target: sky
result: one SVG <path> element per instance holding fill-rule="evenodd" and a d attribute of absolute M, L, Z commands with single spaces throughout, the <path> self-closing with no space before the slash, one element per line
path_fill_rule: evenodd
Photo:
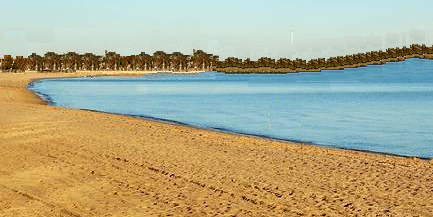
<path fill-rule="evenodd" d="M 111 50 L 123 55 L 134 55 L 143 52 L 150 54 L 161 50 L 168 53 L 177 52 L 191 54 L 193 49 L 200 49 L 208 53 L 219 55 L 220 60 L 230 57 L 255 60 L 261 57 L 297 59 L 327 58 L 331 56 L 343 55 L 397 47 L 408 46 L 413 43 L 433 46 L 433 12 L 433 1 L 423 0 L 301 0 L 297 1 L 285 0 L 109 0 L 76 0 L 72 1 L 60 0 L 0 0 L 1 9 L 0 18 L 0 57 L 6 54 L 17 56 L 27 56 L 34 52 L 42 56 L 47 50 L 62 53 L 73 51 L 81 53 L 90 52 L 101 55 L 106 50 Z"/>

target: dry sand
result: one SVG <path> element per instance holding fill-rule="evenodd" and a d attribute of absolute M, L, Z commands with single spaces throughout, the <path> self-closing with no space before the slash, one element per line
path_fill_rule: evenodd
<path fill-rule="evenodd" d="M 47 106 L 24 87 L 32 79 L 51 77 L 80 76 L 76 74 L 57 74 L 27 73 L 23 74 L 0 74 L 0 216 L 166 216 L 170 214 L 176 216 L 313 216 L 433 216 L 433 162 L 423 160 L 295 144 L 217 132 L 140 119 L 131 117 Z"/>

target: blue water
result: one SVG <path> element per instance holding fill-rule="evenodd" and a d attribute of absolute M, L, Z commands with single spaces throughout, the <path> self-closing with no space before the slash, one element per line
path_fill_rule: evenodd
<path fill-rule="evenodd" d="M 319 73 L 308 73 L 273 75 L 234 75 L 219 73 L 206 73 L 198 75 L 176 75 L 170 74 L 148 75 L 141 77 L 114 77 L 59 79 L 35 82 L 30 88 L 48 97 L 54 105 L 71 108 L 79 108 L 142 116 L 174 121 L 205 128 L 210 128 L 264 136 L 281 139 L 302 141 L 329 146 L 428 158 L 433 158 L 433 61 L 416 59 L 411 59 L 404 62 L 337 71 L 327 71 Z"/>

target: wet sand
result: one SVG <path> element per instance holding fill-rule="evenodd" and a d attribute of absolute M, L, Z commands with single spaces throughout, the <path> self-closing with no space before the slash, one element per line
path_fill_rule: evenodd
<path fill-rule="evenodd" d="M 78 110 L 51 107 L 26 89 L 27 82 L 38 78 L 81 76 L 86 74 L 48 74 L 40 73 L 10 74 L 0 73 L 0 216 L 166 216 L 170 214 L 176 216 L 334 216 L 433 216 L 433 162 L 416 159 L 304 145 L 200 129 L 125 116 Z"/>

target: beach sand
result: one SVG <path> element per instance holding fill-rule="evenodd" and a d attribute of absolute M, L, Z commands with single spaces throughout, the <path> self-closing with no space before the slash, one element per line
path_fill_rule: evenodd
<path fill-rule="evenodd" d="M 48 74 L 40 73 L 10 74 L 0 73 L 0 216 L 168 216 L 261 216 L 433 216 L 433 162 L 416 159 L 290 143 L 212 131 L 118 115 L 54 107 L 50 107 L 25 88 L 26 84 L 35 78 L 80 76 L 84 74 Z"/>

